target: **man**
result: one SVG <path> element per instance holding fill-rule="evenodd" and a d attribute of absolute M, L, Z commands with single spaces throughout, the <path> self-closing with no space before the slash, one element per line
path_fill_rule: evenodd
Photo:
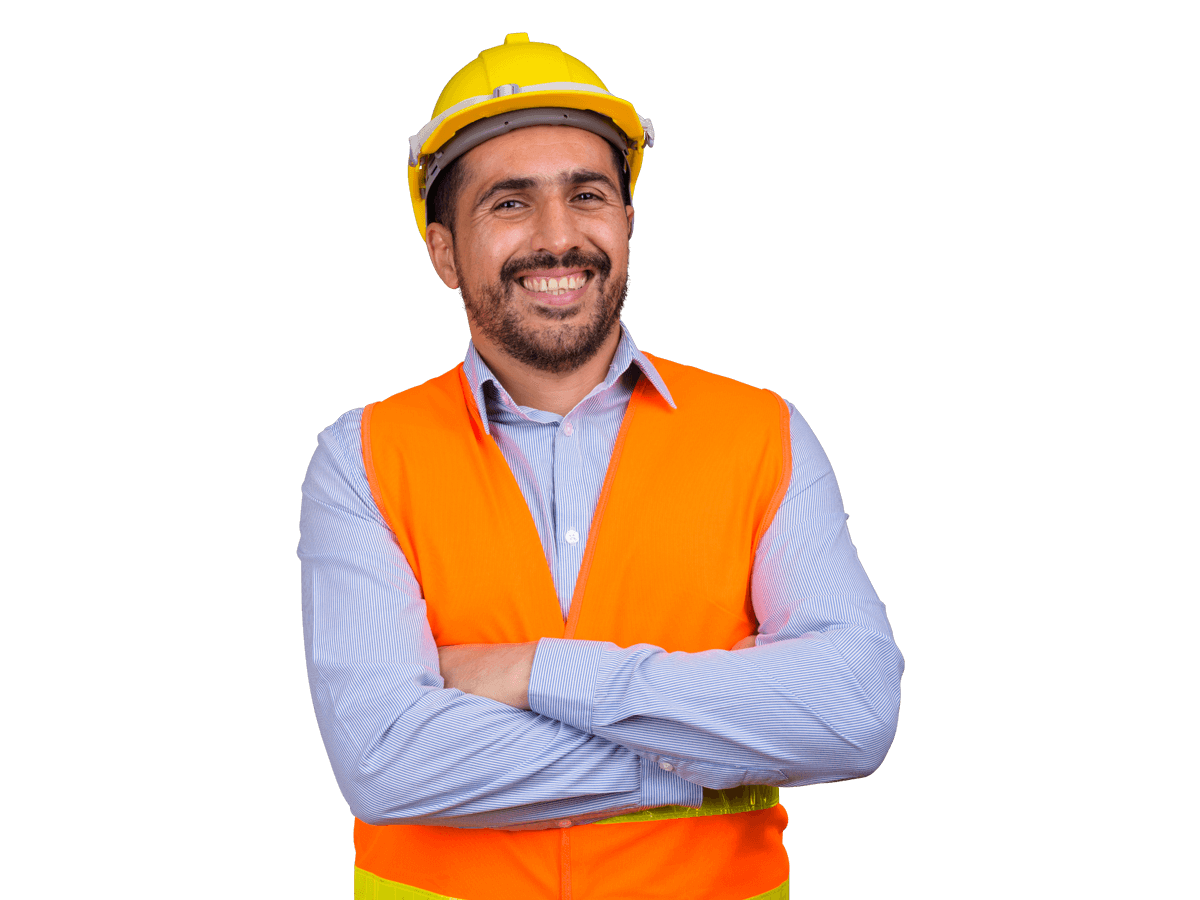
<path fill-rule="evenodd" d="M 322 434 L 304 486 L 301 544 L 306 651 L 317 719 L 339 784 L 356 816 L 356 897 L 487 898 L 780 898 L 789 890 L 778 787 L 864 776 L 879 766 L 895 732 L 902 664 L 884 613 L 856 557 L 829 462 L 799 413 L 772 393 L 642 354 L 620 322 L 634 219 L 632 190 L 653 131 L 588 68 L 554 47 L 511 34 L 457 74 L 442 93 L 432 122 L 413 140 L 410 180 L 418 223 L 438 276 L 462 293 L 472 340 L 464 364 L 418 387 L 346 415 Z"/>

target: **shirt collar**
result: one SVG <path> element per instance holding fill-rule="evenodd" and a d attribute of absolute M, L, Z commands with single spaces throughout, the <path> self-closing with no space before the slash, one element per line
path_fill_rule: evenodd
<path fill-rule="evenodd" d="M 651 361 L 638 349 L 628 328 L 621 322 L 621 338 L 606 377 L 600 386 L 600 391 L 606 391 L 612 387 L 631 365 L 635 365 L 670 407 L 675 410 L 676 405 L 664 381 Z M 516 412 L 519 408 L 487 365 L 474 346 L 473 342 L 469 342 L 464 364 L 464 370 L 482 422 L 486 433 L 490 434 L 490 425 L 485 394 L 485 385 L 489 382 L 493 383 L 498 394 L 504 404 Z"/>

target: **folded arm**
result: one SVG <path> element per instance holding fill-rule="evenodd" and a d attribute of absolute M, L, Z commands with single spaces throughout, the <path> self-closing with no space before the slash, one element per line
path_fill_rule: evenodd
<path fill-rule="evenodd" d="M 340 788 L 356 816 L 375 825 L 403 822 L 474 827 L 542 827 L 564 818 L 586 821 L 661 804 L 699 805 L 700 790 L 622 746 L 550 718 L 445 686 L 418 583 L 375 505 L 363 472 L 357 410 L 322 433 L 304 484 L 299 553 L 302 564 L 304 638 L 310 685 L 320 730 Z"/>
<path fill-rule="evenodd" d="M 897 721 L 903 660 L 893 640 L 885 611 L 863 570 L 848 533 L 840 493 L 825 454 L 801 416 L 790 407 L 794 473 L 785 499 L 756 554 L 751 595 L 760 625 L 755 647 L 697 653 L 670 653 L 646 644 L 623 649 L 606 642 L 542 639 L 528 673 L 528 706 L 583 733 L 602 737 L 695 784 L 718 789 L 749 783 L 796 785 L 861 777 L 875 770 L 890 747 Z M 472 686 L 471 691 L 513 691 L 512 679 L 521 677 L 496 656 L 495 683 Z"/>

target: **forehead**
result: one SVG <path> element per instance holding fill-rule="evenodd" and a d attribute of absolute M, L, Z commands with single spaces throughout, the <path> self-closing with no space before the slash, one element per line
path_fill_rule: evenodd
<path fill-rule="evenodd" d="M 499 179 L 523 177 L 553 180 L 568 171 L 585 169 L 604 173 L 615 179 L 619 177 L 612 156 L 611 145 L 601 137 L 585 130 L 568 126 L 534 126 L 516 130 L 492 139 L 471 150 L 464 158 L 472 187 L 482 188 Z"/>

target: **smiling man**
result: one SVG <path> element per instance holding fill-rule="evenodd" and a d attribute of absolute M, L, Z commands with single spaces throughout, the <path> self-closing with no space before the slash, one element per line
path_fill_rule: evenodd
<path fill-rule="evenodd" d="M 339 784 L 355 816 L 356 898 L 694 898 L 720 900 L 787 897 L 789 877 L 778 788 L 859 777 L 877 769 L 895 736 L 902 662 L 885 615 L 851 544 L 836 482 L 824 453 L 798 412 L 774 394 L 642 353 L 621 321 L 634 219 L 632 193 L 653 128 L 584 65 L 555 47 L 512 34 L 459 72 L 442 91 L 431 122 L 411 141 L 410 181 L 416 218 L 436 272 L 463 299 L 472 340 L 465 361 L 442 376 L 346 415 L 321 434 L 304 486 L 300 547 L 306 651 L 316 715 Z"/>

